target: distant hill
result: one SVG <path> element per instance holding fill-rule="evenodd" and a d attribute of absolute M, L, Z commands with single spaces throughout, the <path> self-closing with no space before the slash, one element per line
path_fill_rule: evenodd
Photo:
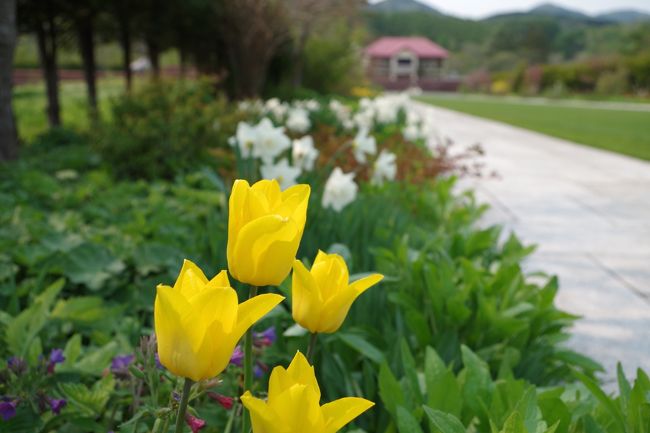
<path fill-rule="evenodd" d="M 587 20 L 592 18 L 581 12 L 556 5 L 552 3 L 543 3 L 529 10 L 526 14 L 533 15 L 540 15 L 553 17 L 568 18 L 580 20 Z"/>
<path fill-rule="evenodd" d="M 440 14 L 435 8 L 415 0 L 383 0 L 377 3 L 370 4 L 368 9 L 374 12 L 394 13 L 395 12 L 423 12 L 436 14 Z"/>
<path fill-rule="evenodd" d="M 636 10 L 630 9 L 624 10 L 617 10 L 606 13 L 600 14 L 594 17 L 602 21 L 605 21 L 621 23 L 631 23 L 645 21 L 650 21 L 650 13 L 641 12 Z"/>

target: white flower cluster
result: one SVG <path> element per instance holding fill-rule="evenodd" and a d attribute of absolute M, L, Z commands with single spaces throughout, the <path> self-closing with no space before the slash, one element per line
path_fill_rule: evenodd
<path fill-rule="evenodd" d="M 397 174 L 397 158 L 395 154 L 384 149 L 377 156 L 377 142 L 371 131 L 379 125 L 398 122 L 402 113 L 406 113 L 406 124 L 403 133 L 407 140 L 415 141 L 429 136 L 428 127 L 420 117 L 408 110 L 409 97 L 406 93 L 361 100 L 356 111 L 335 99 L 322 106 L 317 100 L 300 100 L 287 103 L 275 98 L 264 101 L 246 101 L 239 104 L 239 109 L 262 117 L 261 121 L 255 125 L 240 121 L 235 137 L 231 137 L 231 144 L 238 146 L 241 155 L 245 158 L 257 158 L 261 160 L 260 173 L 264 178 L 277 179 L 283 188 L 293 185 L 301 174 L 314 170 L 319 153 L 311 135 L 305 135 L 312 127 L 311 112 L 328 109 L 344 131 L 356 131 L 355 136 L 348 144 L 357 163 L 361 165 L 368 165 L 372 168 L 371 181 L 375 185 L 394 180 Z M 355 200 L 358 189 L 354 172 L 346 173 L 339 167 L 335 167 L 325 183 L 322 204 L 339 212 Z M 285 129 L 302 137 L 291 140 L 285 133 Z M 273 122 L 284 126 L 275 127 Z"/>

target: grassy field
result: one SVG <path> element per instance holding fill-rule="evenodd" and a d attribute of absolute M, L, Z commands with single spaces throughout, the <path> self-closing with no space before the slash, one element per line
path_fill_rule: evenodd
<path fill-rule="evenodd" d="M 625 111 L 569 107 L 553 105 L 535 105 L 499 100 L 494 98 L 486 100 L 425 96 L 420 100 L 434 105 L 503 122 L 569 140 L 582 144 L 612 151 L 647 160 L 650 160 L 650 112 Z"/>
<path fill-rule="evenodd" d="M 37 136 L 47 130 L 48 126 L 46 114 L 46 106 L 45 87 L 43 83 L 16 86 L 14 90 L 13 107 L 17 121 L 19 137 L 26 142 L 30 142 Z M 62 122 L 64 126 L 80 130 L 87 130 L 90 125 L 85 84 L 83 81 L 67 81 L 60 84 L 60 98 Z M 98 81 L 98 85 L 100 112 L 101 119 L 108 119 L 110 115 L 110 103 L 111 99 L 123 93 L 125 89 L 124 80 L 120 78 L 106 78 Z M 143 84 L 146 80 L 135 81 L 136 86 Z"/>

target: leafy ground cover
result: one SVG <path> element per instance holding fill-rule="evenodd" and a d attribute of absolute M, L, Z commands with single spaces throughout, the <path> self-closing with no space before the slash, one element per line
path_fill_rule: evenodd
<path fill-rule="evenodd" d="M 426 141 L 424 120 L 408 115 L 403 98 L 360 101 L 352 107 L 330 101 L 252 102 L 228 108 L 245 121 L 217 125 L 232 134 L 231 146 L 208 139 L 203 150 L 216 158 L 201 158 L 170 176 L 147 171 L 126 177 L 116 167 L 121 160 L 107 158 L 105 146 L 95 143 L 107 130 L 83 136 L 63 130 L 38 139 L 20 161 L 2 167 L 0 181 L 0 319 L 0 357 L 9 361 L 0 365 L 1 432 L 165 431 L 177 408 L 181 381 L 157 363 L 152 306 L 158 283 L 172 284 L 184 258 L 190 258 L 211 276 L 227 267 L 228 195 L 233 179 L 244 175 L 253 182 L 263 176 L 312 185 L 306 228 L 297 257 L 309 266 L 319 249 L 342 255 L 354 280 L 374 270 L 385 275 L 383 283 L 370 289 L 355 302 L 339 332 L 319 335 L 314 360 L 324 402 L 347 396 L 362 396 L 377 403 L 348 431 L 416 433 L 421 432 L 640 432 L 650 419 L 648 378 L 640 371 L 635 385 L 620 377 L 620 397 L 608 397 L 593 379 L 598 364 L 562 346 L 568 327 L 576 318 L 554 308 L 557 282 L 553 277 L 531 279 L 518 264 L 533 250 L 513 237 L 499 244 L 499 227 L 479 229 L 475 223 L 485 209 L 468 194 L 454 191 L 454 171 L 461 171 L 462 161 L 446 159 L 443 146 Z M 235 352 L 230 365 L 216 380 L 201 381 L 192 392 L 191 427 L 204 432 L 237 431 L 240 411 L 241 359 Z M 273 310 L 253 331 L 257 372 L 252 392 L 263 396 L 272 366 L 286 366 L 298 349 L 305 350 L 310 336 L 294 323 L 289 302 Z M 151 124 L 151 110 L 129 101 L 116 101 L 116 107 L 130 107 L 127 124 L 141 114 L 142 124 Z M 291 277 L 272 290 L 291 298 Z M 133 95 L 139 103 L 160 106 L 160 99 Z M 167 91 L 168 100 L 196 102 Z M 264 156 L 271 148 L 275 162 L 270 165 Z M 161 128 L 158 133 L 171 137 L 177 131 Z M 301 140 L 313 136 L 313 148 Z M 242 300 L 247 288 L 237 285 Z M 215 164 L 225 157 L 231 165 Z"/>
<path fill-rule="evenodd" d="M 591 109 L 585 108 L 522 104 L 493 98 L 486 100 L 455 99 L 430 96 L 421 98 L 425 102 L 445 108 L 495 120 L 569 140 L 582 144 L 608 150 L 643 159 L 650 160 L 650 112 Z"/>

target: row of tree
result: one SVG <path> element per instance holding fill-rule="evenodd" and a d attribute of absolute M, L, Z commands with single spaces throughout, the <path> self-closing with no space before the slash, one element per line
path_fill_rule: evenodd
<path fill-rule="evenodd" d="M 232 99 L 257 96 L 264 87 L 272 60 L 282 51 L 284 62 L 281 72 L 294 87 L 302 85 L 304 48 L 311 35 L 327 27 L 329 21 L 340 18 L 353 19 L 364 4 L 363 0 L 137 0 L 2 0 L 0 31 L 0 62 L 2 84 L 0 91 L 0 109 L 5 117 L 11 118 L 11 66 L 17 33 L 35 35 L 46 88 L 48 122 L 53 127 L 61 124 L 57 54 L 61 47 L 76 47 L 81 57 L 91 116 L 97 117 L 98 100 L 96 54 L 97 41 L 118 43 L 122 51 L 122 66 L 126 89 L 130 91 L 133 82 L 131 66 L 135 42 L 144 44 L 151 66 L 152 79 L 157 79 L 161 73 L 160 56 L 165 50 L 174 49 L 179 53 L 181 75 L 190 64 L 201 72 L 217 75 L 223 88 Z M 9 138 L 0 135 L 0 149 L 8 149 Z M 0 152 L 0 158 L 9 158 L 17 152 Z M 3 127 L 4 120 L 0 120 L 0 134 L 5 134 Z M 7 135 L 16 137 L 15 127 Z"/>

